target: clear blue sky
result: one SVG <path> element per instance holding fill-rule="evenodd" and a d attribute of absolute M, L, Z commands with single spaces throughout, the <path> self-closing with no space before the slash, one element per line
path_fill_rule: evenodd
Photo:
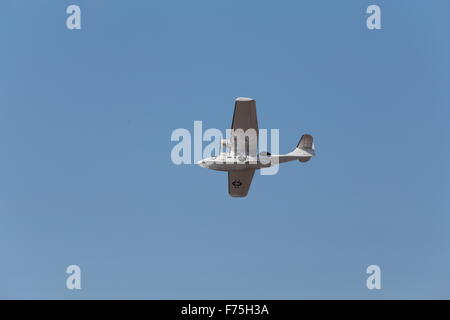
<path fill-rule="evenodd" d="M 0 298 L 86 299 L 99 298 L 149 299 L 160 298 L 260 298 L 269 299 L 354 298 L 367 299 L 450 298 L 450 150 L 449 145 L 450 89 L 450 3 L 446 1 L 319 0 L 301 1 L 233 1 L 3 0 L 0 5 L 0 237 Z M 239 199 L 228 197 L 226 173 L 210 171 L 194 165 L 174 166 L 170 159 L 172 129 L 192 129 L 194 120 L 202 120 L 205 128 L 227 129 L 231 122 L 234 98 L 247 95 L 256 99 L 260 128 L 280 128 L 281 152 L 291 151 L 304 131 L 315 135 L 318 156 L 306 164 L 294 162 L 283 165 L 276 176 L 255 176 L 248 198 Z M 382 31 L 369 31 L 366 27 L 366 7 L 372 3 L 382 6 Z M 74 263 L 82 268 L 82 291 L 67 291 L 65 268 Z M 70 4 L 79 4 L 82 11 L 82 31 L 66 30 L 66 8 Z M 367 265 L 378 264 L 382 270 L 382 290 L 369 291 L 365 286 Z"/>

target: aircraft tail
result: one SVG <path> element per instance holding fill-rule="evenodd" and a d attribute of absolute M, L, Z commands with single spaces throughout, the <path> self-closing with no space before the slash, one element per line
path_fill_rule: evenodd
<path fill-rule="evenodd" d="M 301 138 L 297 146 L 294 151 L 289 154 L 289 155 L 296 156 L 300 162 L 306 162 L 310 160 L 314 155 L 315 157 L 315 149 L 312 136 L 308 134 L 304 134 Z"/>

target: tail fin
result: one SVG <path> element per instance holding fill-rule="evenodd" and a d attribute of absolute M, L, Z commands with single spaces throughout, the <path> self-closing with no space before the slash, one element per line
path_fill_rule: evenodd
<path fill-rule="evenodd" d="M 294 155 L 298 157 L 300 162 L 305 162 L 310 161 L 311 157 L 315 156 L 315 149 L 312 136 L 308 134 L 304 134 L 301 138 L 296 148 L 292 153 L 291 151 L 291 155 Z"/>
<path fill-rule="evenodd" d="M 314 149 L 313 141 L 313 137 L 312 136 L 308 134 L 303 134 L 297 146 L 298 149 L 307 149 L 305 150 L 311 149 L 309 150 Z"/>

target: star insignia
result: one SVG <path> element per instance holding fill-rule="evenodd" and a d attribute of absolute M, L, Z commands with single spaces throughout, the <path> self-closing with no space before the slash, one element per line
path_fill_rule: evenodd
<path fill-rule="evenodd" d="M 242 184 L 243 183 L 239 180 L 234 180 L 232 183 L 232 184 L 235 188 L 239 188 Z"/>

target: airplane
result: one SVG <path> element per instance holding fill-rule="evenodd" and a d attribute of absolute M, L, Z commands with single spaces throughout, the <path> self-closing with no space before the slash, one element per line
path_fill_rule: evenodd
<path fill-rule="evenodd" d="M 301 138 L 295 149 L 291 152 L 283 155 L 271 155 L 270 152 L 262 152 L 258 155 L 257 153 L 258 139 L 259 134 L 256 109 L 256 101 L 253 99 L 240 97 L 235 100 L 235 106 L 232 121 L 230 138 L 221 140 L 222 150 L 230 149 L 228 152 L 223 151 L 216 157 L 211 157 L 200 160 L 197 164 L 202 167 L 213 170 L 228 172 L 228 191 L 230 196 L 235 197 L 243 197 L 247 196 L 254 174 L 255 170 L 295 160 L 302 162 L 308 162 L 315 154 L 315 148 L 312 135 L 304 134 Z"/>

